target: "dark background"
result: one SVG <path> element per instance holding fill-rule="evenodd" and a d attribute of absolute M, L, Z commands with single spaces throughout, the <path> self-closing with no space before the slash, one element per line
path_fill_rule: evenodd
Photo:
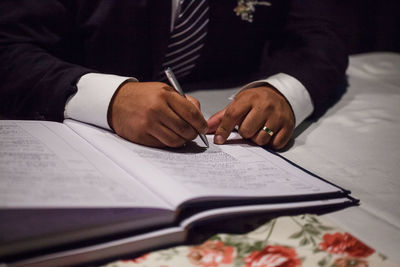
<path fill-rule="evenodd" d="M 346 5 L 350 4 L 351 8 L 346 9 L 345 14 L 343 14 L 343 21 L 338 23 L 342 24 L 342 31 L 348 45 L 348 50 L 349 54 L 355 54 L 374 51 L 385 51 L 400 52 L 400 0 L 343 0 Z"/>

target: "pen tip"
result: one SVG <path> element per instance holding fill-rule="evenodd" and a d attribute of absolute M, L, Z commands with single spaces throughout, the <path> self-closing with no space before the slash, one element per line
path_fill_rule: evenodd
<path fill-rule="evenodd" d="M 209 148 L 209 143 L 206 136 L 204 136 L 204 141 L 206 145 L 207 148 Z"/>

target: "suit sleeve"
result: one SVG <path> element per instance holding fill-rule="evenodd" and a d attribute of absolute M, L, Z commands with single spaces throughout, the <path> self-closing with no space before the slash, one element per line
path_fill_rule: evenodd
<path fill-rule="evenodd" d="M 74 20 L 69 8 L 57 1 L 34 1 L 2 0 L 0 6 L 0 114 L 8 118 L 24 118 L 62 121 L 65 103 L 70 96 L 76 92 L 76 83 L 83 74 L 94 71 L 71 63 L 68 51 L 78 52 L 74 48 L 76 44 L 69 41 L 74 29 Z"/>
<path fill-rule="evenodd" d="M 314 114 L 319 115 L 326 109 L 326 105 L 334 98 L 338 91 L 339 86 L 344 82 L 345 73 L 348 63 L 348 58 L 345 44 L 339 32 L 340 18 L 340 11 L 344 6 L 345 1 L 337 0 L 292 0 L 287 7 L 288 11 L 288 15 L 282 24 L 283 31 L 277 31 L 274 40 L 270 46 L 267 55 L 266 64 L 261 68 L 266 73 L 285 73 L 295 78 L 301 82 L 308 91 L 312 100 L 314 107 Z"/>

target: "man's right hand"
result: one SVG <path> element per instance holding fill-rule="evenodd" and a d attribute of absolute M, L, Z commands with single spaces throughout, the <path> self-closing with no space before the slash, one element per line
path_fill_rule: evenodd
<path fill-rule="evenodd" d="M 200 104 L 196 99 L 188 96 L 188 100 L 183 97 L 167 84 L 158 82 L 129 82 L 122 85 L 115 94 L 110 104 L 108 112 L 108 120 L 110 125 L 119 136 L 136 143 L 154 147 L 179 147 L 185 144 L 189 140 L 193 140 L 200 133 L 206 133 L 208 129 L 206 121 L 200 111 Z"/>

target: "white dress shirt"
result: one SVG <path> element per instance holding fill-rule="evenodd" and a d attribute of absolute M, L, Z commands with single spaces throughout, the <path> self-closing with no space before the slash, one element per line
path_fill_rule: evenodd
<path fill-rule="evenodd" d="M 78 120 L 87 123 L 99 126 L 107 129 L 111 129 L 107 120 L 107 114 L 110 102 L 115 92 L 121 84 L 127 81 L 137 81 L 137 79 L 130 77 L 125 77 L 116 75 L 93 73 L 88 73 L 81 77 L 77 84 L 77 93 L 70 97 L 65 106 L 64 117 Z M 309 94 L 305 87 L 296 78 L 284 73 L 280 73 L 258 81 L 247 84 L 242 88 L 247 88 L 256 87 L 265 84 L 269 84 L 275 87 L 280 93 L 286 97 L 294 113 L 296 127 L 313 112 L 314 108 Z M 173 27 L 173 23 L 180 0 L 172 0 L 171 21 L 171 32 Z"/>

